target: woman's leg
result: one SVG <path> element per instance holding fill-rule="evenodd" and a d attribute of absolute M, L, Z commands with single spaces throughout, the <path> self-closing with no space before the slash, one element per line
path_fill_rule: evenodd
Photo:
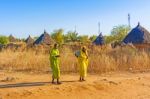
<path fill-rule="evenodd" d="M 54 77 L 52 75 L 52 84 L 56 83 L 54 81 Z"/>
<path fill-rule="evenodd" d="M 79 81 L 82 81 L 82 77 L 80 75 Z"/>
<path fill-rule="evenodd" d="M 60 80 L 59 82 L 59 77 L 57 80 L 57 84 L 61 84 Z"/>

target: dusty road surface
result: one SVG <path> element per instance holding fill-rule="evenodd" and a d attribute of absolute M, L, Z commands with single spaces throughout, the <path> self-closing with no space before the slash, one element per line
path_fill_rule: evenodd
<path fill-rule="evenodd" d="M 52 85 L 50 82 L 51 78 L 51 75 L 47 74 L 39 74 L 23 73 L 19 72 L 19 73 L 1 71 L 0 74 L 0 99 L 150 99 L 150 73 L 135 73 L 137 74 L 129 73 L 115 73 L 99 75 L 89 75 L 86 82 L 79 82 L 78 79 L 78 75 L 76 74 L 64 74 L 61 79 L 63 84 L 59 85 Z"/>

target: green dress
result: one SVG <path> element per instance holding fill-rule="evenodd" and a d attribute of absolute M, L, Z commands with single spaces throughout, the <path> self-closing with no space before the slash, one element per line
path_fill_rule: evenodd
<path fill-rule="evenodd" d="M 56 49 L 53 48 L 50 53 L 50 61 L 51 65 L 52 73 L 54 79 L 58 79 L 60 76 L 60 71 L 59 64 L 59 60 L 57 56 L 59 55 L 59 51 L 60 50 Z"/>

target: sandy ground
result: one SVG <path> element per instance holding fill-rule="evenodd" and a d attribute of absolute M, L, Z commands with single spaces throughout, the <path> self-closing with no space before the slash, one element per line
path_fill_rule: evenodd
<path fill-rule="evenodd" d="M 51 77 L 51 75 L 47 74 L 40 74 L 20 73 L 8 72 L 0 71 L 0 99 L 150 99 L 150 73 L 135 73 L 137 74 L 129 73 L 114 73 L 99 75 L 90 75 L 87 77 L 87 81 L 83 82 L 79 82 L 78 79 L 78 75 L 76 74 L 70 74 L 66 75 L 66 74 L 62 75 L 61 78 L 63 84 L 59 85 L 53 85 L 50 83 Z"/>

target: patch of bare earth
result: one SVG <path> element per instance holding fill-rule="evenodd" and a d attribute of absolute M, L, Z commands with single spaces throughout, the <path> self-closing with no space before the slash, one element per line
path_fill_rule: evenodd
<path fill-rule="evenodd" d="M 99 75 L 88 75 L 87 80 L 84 82 L 79 82 L 78 79 L 78 75 L 76 74 L 62 74 L 61 78 L 62 84 L 60 85 L 53 85 L 50 83 L 51 79 L 51 75 L 49 74 L 35 74 L 25 73 L 17 72 L 19 73 L 1 71 L 0 74 L 0 99 L 150 99 L 150 73 L 119 73 L 115 73 Z"/>

